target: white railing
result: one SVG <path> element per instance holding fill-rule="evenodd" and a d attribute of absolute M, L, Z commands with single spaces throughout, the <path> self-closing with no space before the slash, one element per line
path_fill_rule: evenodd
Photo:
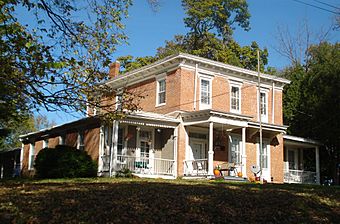
<path fill-rule="evenodd" d="M 206 176 L 208 173 L 208 159 L 198 159 L 194 160 L 185 160 L 184 163 L 184 175 L 187 176 Z"/>
<path fill-rule="evenodd" d="M 175 161 L 173 160 L 157 158 L 141 157 L 122 155 L 117 155 L 117 159 L 116 164 L 114 168 L 116 171 L 124 169 L 128 169 L 132 171 L 134 173 L 142 174 L 155 175 L 169 175 L 173 176 L 175 175 L 174 166 Z"/>
<path fill-rule="evenodd" d="M 289 169 L 291 170 L 285 170 L 284 173 L 284 182 L 287 183 L 293 183 L 310 184 L 316 184 L 316 172 L 307 171 L 299 170 L 293 170 Z"/>

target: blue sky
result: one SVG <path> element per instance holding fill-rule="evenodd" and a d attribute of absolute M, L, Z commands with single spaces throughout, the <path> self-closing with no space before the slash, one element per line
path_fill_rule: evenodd
<path fill-rule="evenodd" d="M 298 27 L 303 21 L 307 21 L 312 31 L 317 33 L 321 30 L 325 30 L 329 28 L 334 21 L 334 14 L 291 0 L 248 0 L 250 14 L 251 14 L 250 22 L 251 30 L 247 32 L 237 28 L 234 34 L 234 39 L 242 45 L 249 45 L 252 41 L 256 41 L 262 48 L 266 47 L 269 52 L 269 61 L 267 65 L 278 68 L 283 68 L 289 64 L 288 60 L 276 52 L 274 48 L 278 46 L 277 35 L 277 30 L 278 26 L 288 27 L 293 36 L 297 31 Z M 134 4 L 129 11 L 129 18 L 125 19 L 126 29 L 126 33 L 129 37 L 129 45 L 125 45 L 119 46 L 117 52 L 113 55 L 113 59 L 125 55 L 141 56 L 154 55 L 158 47 L 163 46 L 166 40 L 171 40 L 177 34 L 184 34 L 188 31 L 184 25 L 183 19 L 185 15 L 180 0 L 160 0 L 161 5 L 158 12 L 153 12 L 148 5 L 146 0 L 134 0 Z M 60 112 L 50 114 L 49 112 L 48 116 L 57 123 L 63 123 L 77 118 L 73 115 L 70 115 Z M 330 32 L 329 41 L 335 42 L 340 40 L 340 31 Z M 329 9 L 334 10 L 313 0 L 300 0 L 302 1 Z M 340 7 L 340 2 L 337 0 L 322 0 L 320 1 Z M 79 113 L 76 117 L 82 117 Z"/>

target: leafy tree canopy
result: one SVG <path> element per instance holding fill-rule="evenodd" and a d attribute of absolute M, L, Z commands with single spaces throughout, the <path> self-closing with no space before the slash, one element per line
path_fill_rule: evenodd
<path fill-rule="evenodd" d="M 80 1 L 62 0 L 6 0 L 0 2 L 0 86 L 1 90 L 0 97 L 0 131 L 7 126 L 9 122 L 26 119 L 30 111 L 44 109 L 48 111 L 62 110 L 67 112 L 72 111 L 84 111 L 85 106 L 89 104 L 93 106 L 112 108 L 112 105 L 103 105 L 100 101 L 103 95 L 108 96 L 113 91 L 107 86 L 97 85 L 107 78 L 107 69 L 117 45 L 127 42 L 127 37 L 123 31 L 124 27 L 122 21 L 128 14 L 128 9 L 133 0 L 84 0 Z M 156 6 L 159 2 L 155 0 L 148 0 L 151 6 Z"/>
<path fill-rule="evenodd" d="M 335 165 L 339 161 L 340 153 L 340 121 L 338 117 L 340 109 L 340 43 L 330 44 L 332 43 L 324 42 L 317 45 L 312 45 L 308 50 L 308 63 L 295 65 L 289 68 L 284 72 L 285 76 L 291 79 L 291 84 L 286 86 L 284 90 L 283 106 L 284 120 L 289 127 L 288 133 L 318 140 L 325 144 L 328 154 L 328 159 L 334 163 L 327 163 Z M 332 170 L 335 170 L 333 166 Z"/>
<path fill-rule="evenodd" d="M 260 50 L 261 64 L 261 69 L 263 72 L 267 63 L 268 52 L 267 49 L 261 50 L 256 42 L 252 42 L 250 46 L 240 46 L 232 37 L 233 31 L 237 25 L 247 31 L 250 29 L 249 22 L 250 15 L 248 9 L 247 1 L 233 0 L 182 0 L 182 4 L 186 12 L 187 17 L 184 20 L 185 25 L 189 28 L 189 32 L 185 35 L 176 35 L 173 40 L 166 41 L 165 46 L 158 48 L 155 57 L 149 57 L 151 56 L 134 58 L 131 56 L 125 56 L 118 58 L 124 71 L 129 71 L 163 58 L 167 56 L 181 52 L 195 55 L 207 58 L 213 60 L 233 65 L 253 70 L 257 70 L 257 50 Z"/>

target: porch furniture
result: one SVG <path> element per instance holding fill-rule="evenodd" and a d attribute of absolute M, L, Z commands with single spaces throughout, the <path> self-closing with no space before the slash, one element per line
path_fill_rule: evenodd
<path fill-rule="evenodd" d="M 223 163 L 218 165 L 220 168 L 219 169 L 221 176 L 225 176 L 223 174 L 223 172 L 227 172 L 227 176 L 230 176 L 231 172 L 234 172 L 234 176 L 237 176 L 237 168 L 235 163 L 231 163 L 227 162 L 229 163 Z"/>

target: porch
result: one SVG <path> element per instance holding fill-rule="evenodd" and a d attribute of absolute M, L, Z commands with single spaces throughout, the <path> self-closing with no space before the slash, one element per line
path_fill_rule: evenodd
<path fill-rule="evenodd" d="M 320 176 L 319 153 L 319 146 L 322 145 L 318 142 L 310 139 L 287 135 L 283 135 L 284 141 L 284 182 L 287 183 L 313 184 L 320 184 Z"/>
<path fill-rule="evenodd" d="M 253 175 L 248 167 L 252 165 L 259 165 L 261 160 L 262 170 L 262 175 L 264 179 L 270 182 L 272 179 L 270 153 L 271 149 L 271 145 L 275 145 L 272 140 L 276 139 L 277 135 L 285 131 L 285 127 L 281 126 L 266 124 L 262 125 L 263 140 L 262 153 L 259 152 L 260 148 L 258 142 L 259 124 L 255 122 L 250 122 L 251 117 L 237 114 L 221 112 L 210 110 L 205 110 L 201 111 L 184 113 L 182 115 L 186 138 L 185 160 L 183 162 L 183 175 L 186 177 L 215 177 L 214 169 L 219 166 L 222 176 L 226 178 L 247 178 Z M 256 148 L 248 155 L 247 155 L 246 143 Z M 247 156 L 251 157 L 251 160 L 247 160 Z"/>
<path fill-rule="evenodd" d="M 177 145 L 177 130 L 178 120 L 172 118 L 157 114 L 143 112 L 118 121 L 115 121 L 111 124 L 106 124 L 101 127 L 100 149 L 99 168 L 99 175 L 104 176 L 114 176 L 119 171 L 127 169 L 135 175 L 142 177 L 165 178 L 177 178 L 177 167 L 175 162 Z"/>

